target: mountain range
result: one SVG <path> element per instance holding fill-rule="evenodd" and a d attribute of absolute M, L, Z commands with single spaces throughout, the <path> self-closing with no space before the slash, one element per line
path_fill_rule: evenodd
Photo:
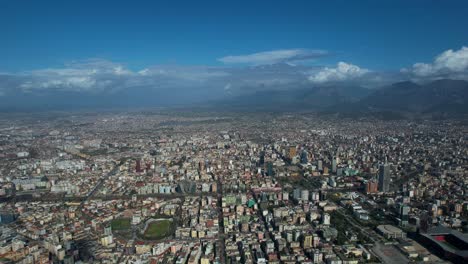
<path fill-rule="evenodd" d="M 336 85 L 321 86 L 288 90 L 263 91 L 241 96 L 216 103 L 228 108 L 241 110 L 246 108 L 252 110 L 291 111 L 316 111 L 328 113 L 367 113 L 390 112 L 407 115 L 446 115 L 459 116 L 468 114 L 468 81 L 443 79 L 423 84 L 408 81 L 395 83 L 391 85 L 374 89 L 370 89 L 357 86 Z"/>
<path fill-rule="evenodd" d="M 138 87 L 108 94 L 92 93 L 84 93 L 69 91 L 44 91 L 40 93 L 12 93 L 7 96 L 0 96 L 0 111 L 72 110 L 83 109 L 123 108 L 172 107 L 182 107 L 186 109 L 207 109 L 217 111 L 236 111 L 317 112 L 326 114 L 357 115 L 363 115 L 383 113 L 390 113 L 394 116 L 425 116 L 452 117 L 468 116 L 468 82 L 461 80 L 442 79 L 422 84 L 409 81 L 395 83 L 384 87 L 374 88 L 365 88 L 357 85 L 347 84 L 310 85 L 304 84 L 294 87 L 270 87 L 266 86 L 262 89 L 253 89 L 253 93 L 246 88 L 243 93 L 219 96 L 219 91 L 207 91 L 212 97 L 189 88 L 182 88 L 177 91 L 156 89 L 149 87 Z"/>

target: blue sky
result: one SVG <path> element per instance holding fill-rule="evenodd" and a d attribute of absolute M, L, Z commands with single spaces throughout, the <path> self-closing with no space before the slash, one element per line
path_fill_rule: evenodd
<path fill-rule="evenodd" d="M 428 0 L 380 1 L 175 1 L 10 1 L 0 1 L 0 97 L 18 92 L 69 91 L 95 92 L 112 91 L 140 87 L 163 90 L 184 87 L 200 94 L 238 94 L 242 91 L 270 88 L 283 89 L 330 83 L 352 83 L 372 88 L 403 80 L 426 81 L 441 78 L 468 79 L 468 1 L 432 1 Z"/>
<path fill-rule="evenodd" d="M 92 58 L 100 58 L 120 62 L 133 69 L 138 69 L 157 64 L 200 65 L 219 65 L 217 58 L 230 55 L 238 55 L 280 49 L 320 49 L 329 51 L 334 54 L 315 63 L 327 65 L 343 60 L 368 68 L 385 70 L 402 68 L 419 61 L 427 61 L 446 49 L 457 49 L 468 44 L 468 1 L 462 1 L 230 1 L 158 1 L 1 1 L 0 16 L 0 31 L 4 33 L 0 45 L 0 70 L 5 71 L 29 70 L 47 67 L 56 67 L 71 61 Z"/>

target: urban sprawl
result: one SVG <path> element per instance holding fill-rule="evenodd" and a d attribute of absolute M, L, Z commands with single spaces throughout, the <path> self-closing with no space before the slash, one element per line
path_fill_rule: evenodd
<path fill-rule="evenodd" d="M 0 263 L 165 263 L 188 264 L 241 263 L 316 263 L 339 264 L 364 263 L 468 263 L 468 177 L 468 126 L 462 121 L 348 119 L 310 114 L 212 113 L 176 113 L 153 112 L 55 113 L 37 113 L 32 116 L 17 114 L 0 116 Z"/>

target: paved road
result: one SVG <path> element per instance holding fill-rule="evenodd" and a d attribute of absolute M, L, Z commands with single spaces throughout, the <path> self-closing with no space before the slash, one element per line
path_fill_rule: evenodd
<path fill-rule="evenodd" d="M 217 185 L 218 211 L 218 220 L 219 230 L 218 235 L 219 251 L 220 263 L 226 263 L 225 260 L 225 254 L 226 256 L 225 247 L 225 238 L 224 227 L 223 218 L 222 205 L 223 189 L 222 180 L 222 176 L 218 177 Z"/>
<path fill-rule="evenodd" d="M 348 222 L 350 224 L 354 227 L 359 230 L 371 240 L 372 240 L 373 243 L 379 242 L 380 240 L 380 238 L 375 232 L 367 230 L 368 229 L 364 227 L 357 223 L 352 216 L 350 216 L 344 212 L 344 209 L 340 208 L 336 211 L 336 212 L 343 216 Z"/>
<path fill-rule="evenodd" d="M 80 205 L 80 209 L 81 209 L 86 201 L 95 194 L 97 190 L 101 188 L 105 181 L 111 176 L 115 175 L 119 169 L 120 165 L 122 165 L 122 162 L 121 162 L 115 166 L 110 172 L 100 178 L 95 186 L 84 198 L 81 202 Z"/>

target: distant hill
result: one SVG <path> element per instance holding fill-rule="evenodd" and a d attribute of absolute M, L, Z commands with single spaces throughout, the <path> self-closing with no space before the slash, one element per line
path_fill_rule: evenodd
<path fill-rule="evenodd" d="M 346 105 L 340 107 L 341 111 L 351 110 L 358 111 L 387 111 L 404 112 L 422 114 L 436 113 L 457 114 L 468 114 L 468 81 L 452 80 L 445 79 L 435 81 L 422 85 L 411 82 L 402 82 L 396 83 L 378 90 L 371 94 L 352 104 Z"/>
<path fill-rule="evenodd" d="M 111 109 L 127 109 L 151 107 L 175 107 L 207 101 L 208 95 L 200 94 L 195 90 L 190 88 L 181 88 L 177 90 L 171 89 L 153 89 L 150 87 L 135 87 L 131 89 L 124 89 L 111 92 L 94 91 L 90 92 L 50 90 L 38 90 L 31 92 L 13 91 L 5 96 L 0 96 L 0 112 L 33 111 L 77 110 L 81 110 L 86 109 L 90 110 Z"/>
<path fill-rule="evenodd" d="M 217 102 L 217 106 L 222 106 L 228 109 L 243 110 L 247 109 L 252 110 L 297 111 L 317 111 L 327 113 L 339 113 L 345 115 L 356 116 L 357 114 L 380 113 L 384 116 L 395 118 L 404 115 L 464 115 L 468 114 L 468 81 L 443 79 L 424 84 L 418 84 L 410 81 L 400 82 L 378 89 L 369 89 L 358 86 L 337 85 L 312 87 L 287 90 L 266 90 L 240 96 Z"/>
<path fill-rule="evenodd" d="M 109 92 L 102 92 L 98 90 L 86 93 L 76 91 L 36 90 L 29 92 L 12 90 L 4 96 L 0 96 L 0 111 L 76 110 L 81 109 L 88 109 L 164 107 L 173 108 L 179 107 L 193 110 L 228 111 L 261 111 L 288 112 L 292 111 L 315 112 L 326 114 L 336 114 L 347 117 L 374 116 L 380 118 L 388 118 L 419 117 L 423 116 L 441 118 L 468 116 L 468 81 L 443 79 L 423 84 L 408 81 L 395 83 L 386 87 L 370 89 L 351 84 L 313 85 L 308 82 L 295 83 L 291 88 L 282 84 L 272 85 L 265 84 L 258 87 L 244 87 L 229 93 L 221 94 L 219 87 L 209 87 L 202 93 L 191 87 L 181 87 L 177 89 L 154 89 L 150 87 L 137 87 Z M 264 71 L 272 72 L 288 70 L 290 66 L 276 66 L 264 67 Z"/>
<path fill-rule="evenodd" d="M 288 90 L 265 90 L 239 96 L 215 102 L 214 105 L 226 107 L 232 109 L 244 110 L 247 108 L 251 110 L 263 110 L 286 111 L 308 110 L 309 111 L 319 110 L 339 104 L 347 104 L 356 102 L 368 95 L 373 91 L 359 86 L 342 86 L 334 85 L 332 86 L 304 87 Z"/>

